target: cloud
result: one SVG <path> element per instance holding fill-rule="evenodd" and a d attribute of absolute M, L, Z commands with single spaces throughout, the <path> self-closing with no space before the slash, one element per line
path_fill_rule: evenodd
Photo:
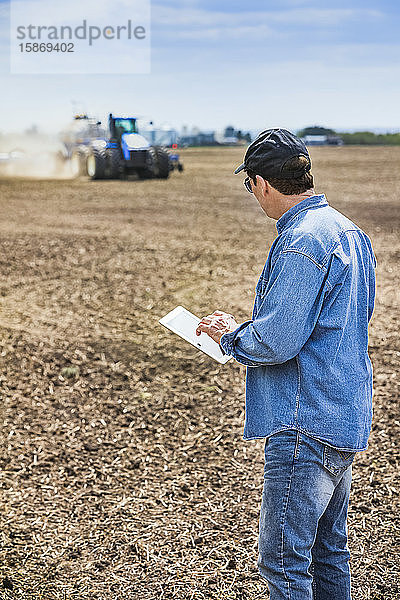
<path fill-rule="evenodd" d="M 250 27 L 257 23 L 263 22 L 271 26 L 278 25 L 308 25 L 313 28 L 321 26 L 334 26 L 344 22 L 364 19 L 373 20 L 384 17 L 384 13 L 378 10 L 364 9 L 337 9 L 313 8 L 278 10 L 273 10 L 232 12 L 194 8 L 186 8 L 167 6 L 155 3 L 153 7 L 153 22 L 156 27 L 171 26 L 176 28 L 183 27 L 206 30 L 211 27 L 234 28 L 239 28 L 245 25 Z"/>
<path fill-rule="evenodd" d="M 182 40 L 216 41 L 229 38 L 231 40 L 243 39 L 248 40 L 257 37 L 257 38 L 269 36 L 270 37 L 276 36 L 276 33 L 272 28 L 265 24 L 255 24 L 257 25 L 239 26 L 231 28 L 228 33 L 225 27 L 210 27 L 199 30 L 187 30 L 178 32 L 176 37 Z"/>
<path fill-rule="evenodd" d="M 381 11 L 368 9 L 339 9 L 325 9 L 305 8 L 303 9 L 289 10 L 283 11 L 269 12 L 267 18 L 276 23 L 303 25 L 307 24 L 313 27 L 322 25 L 333 26 L 343 23 L 345 21 L 351 21 L 363 19 L 373 20 L 385 16 Z"/>
<path fill-rule="evenodd" d="M 352 36 L 361 37 L 371 29 L 378 29 L 375 23 L 385 21 L 385 14 L 379 10 L 366 8 L 299 8 L 298 4 L 280 10 L 254 10 L 254 3 L 240 12 L 218 10 L 220 4 L 216 3 L 212 8 L 201 8 L 191 2 L 183 5 L 153 3 L 152 12 L 153 48 L 170 48 L 177 44 L 186 44 L 193 47 L 203 42 L 213 45 L 218 49 L 230 46 L 234 50 L 233 44 L 247 45 L 254 43 L 258 50 L 268 45 L 282 43 L 283 55 L 287 50 L 289 45 L 306 48 L 314 43 L 325 43 L 329 40 Z"/>
<path fill-rule="evenodd" d="M 297 2 L 286 9 L 254 11 L 254 2 L 240 12 L 220 11 L 221 2 L 213 4 L 213 8 L 200 8 L 192 3 L 184 9 L 176 2 L 172 5 L 153 3 L 153 64 L 156 69 L 168 57 L 172 71 L 175 66 L 181 73 L 207 65 L 207 72 L 217 71 L 226 73 L 233 64 L 238 73 L 249 65 L 280 64 L 297 56 L 307 61 L 317 56 L 326 63 L 327 70 L 336 64 L 345 66 L 349 64 L 362 65 L 370 61 L 374 64 L 393 64 L 398 58 L 397 28 L 382 11 L 366 7 L 335 8 L 299 7 Z"/>

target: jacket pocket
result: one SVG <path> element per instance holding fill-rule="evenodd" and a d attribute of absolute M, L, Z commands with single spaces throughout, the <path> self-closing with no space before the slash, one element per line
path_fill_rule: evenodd
<path fill-rule="evenodd" d="M 346 470 L 352 463 L 354 459 L 356 452 L 350 451 L 352 452 L 338 450 L 328 445 L 324 445 L 324 450 L 323 463 L 325 468 L 331 473 L 335 476 L 339 476 L 343 474 Z"/>

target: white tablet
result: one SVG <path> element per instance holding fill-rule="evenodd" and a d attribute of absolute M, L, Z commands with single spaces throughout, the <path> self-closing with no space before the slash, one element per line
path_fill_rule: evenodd
<path fill-rule="evenodd" d="M 196 336 L 196 328 L 201 320 L 182 306 L 178 306 L 158 321 L 159 323 L 175 333 L 197 348 L 205 353 L 221 364 L 225 364 L 232 357 L 223 354 L 218 344 L 203 331 L 200 336 Z"/>

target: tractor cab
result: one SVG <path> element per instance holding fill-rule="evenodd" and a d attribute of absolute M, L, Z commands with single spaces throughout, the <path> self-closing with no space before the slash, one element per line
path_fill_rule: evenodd
<path fill-rule="evenodd" d="M 109 119 L 110 140 L 108 146 L 112 148 L 119 148 L 125 160 L 131 163 L 134 159 L 139 168 L 139 162 L 142 161 L 144 168 L 146 160 L 146 153 L 149 149 L 150 145 L 146 139 L 138 133 L 136 118 L 115 117 L 110 112 Z"/>
<path fill-rule="evenodd" d="M 119 142 L 121 139 L 123 134 L 134 134 L 138 133 L 137 124 L 136 118 L 130 118 L 114 117 L 111 113 L 109 116 L 109 125 L 110 135 L 111 139 L 114 139 Z"/>

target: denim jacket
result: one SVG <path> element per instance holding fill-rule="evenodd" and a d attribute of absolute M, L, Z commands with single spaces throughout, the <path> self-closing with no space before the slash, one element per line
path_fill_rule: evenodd
<path fill-rule="evenodd" d="M 329 205 L 324 195 L 315 195 L 302 201 L 285 212 L 276 223 L 278 234 L 271 247 L 257 286 L 252 318 L 238 326 L 235 331 L 223 335 L 220 342 L 223 351 L 247 367 L 246 380 L 246 413 L 244 439 L 264 438 L 286 429 L 296 430 L 342 450 L 357 451 L 366 449 L 372 421 L 372 368 L 368 353 L 368 325 L 374 307 L 376 261 L 369 238 L 359 227 Z"/>

